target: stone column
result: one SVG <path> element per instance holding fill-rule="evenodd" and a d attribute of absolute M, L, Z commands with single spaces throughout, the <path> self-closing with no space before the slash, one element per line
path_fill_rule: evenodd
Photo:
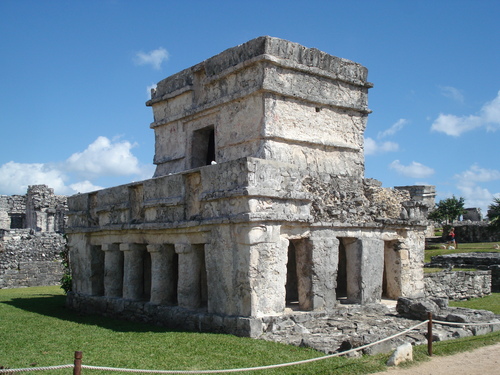
<path fill-rule="evenodd" d="M 175 244 L 175 252 L 179 254 L 179 269 L 178 292 L 178 304 L 180 307 L 191 308 L 198 308 L 201 303 L 201 280 L 202 254 L 195 250 L 194 245 L 182 243 L 183 244 Z"/>
<path fill-rule="evenodd" d="M 319 231 L 313 232 L 310 240 L 306 242 L 305 246 L 311 246 L 311 260 L 313 269 L 312 272 L 312 294 L 311 301 L 313 310 L 333 310 L 336 306 L 336 291 L 339 254 L 339 241 L 331 231 Z"/>
<path fill-rule="evenodd" d="M 122 243 L 119 250 L 123 251 L 124 259 L 123 295 L 124 299 L 138 300 L 142 299 L 144 287 L 144 271 L 143 256 L 144 246 L 139 244 L 131 243 Z"/>
<path fill-rule="evenodd" d="M 379 302 L 381 298 L 382 290 L 384 259 L 384 241 L 375 239 L 365 238 L 344 238 L 344 243 L 346 251 L 347 269 L 347 298 L 349 302 L 363 304 L 375 302 Z"/>
<path fill-rule="evenodd" d="M 359 240 L 362 244 L 362 261 L 361 266 L 362 288 L 362 293 L 361 304 L 381 302 L 382 294 L 383 275 L 384 267 L 384 241 L 382 240 L 369 238 L 364 238 Z"/>
<path fill-rule="evenodd" d="M 176 298 L 176 286 L 177 284 L 176 275 L 174 271 L 176 266 L 173 264 L 175 251 L 173 245 L 157 244 L 153 245 L 147 245 L 147 250 L 151 255 L 151 273 L 152 277 L 151 282 L 151 294 L 150 303 L 163 304 L 174 303 Z"/>
<path fill-rule="evenodd" d="M 123 285 L 123 255 L 120 251 L 118 244 L 102 244 L 101 248 L 104 252 L 104 295 L 107 297 L 122 297 Z"/>

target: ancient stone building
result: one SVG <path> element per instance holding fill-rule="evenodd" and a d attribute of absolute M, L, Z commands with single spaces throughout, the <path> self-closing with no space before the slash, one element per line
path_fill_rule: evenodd
<path fill-rule="evenodd" d="M 481 210 L 480 208 L 465 208 L 465 212 L 462 216 L 462 220 L 465 221 L 482 221 L 483 219 L 482 215 Z"/>
<path fill-rule="evenodd" d="M 64 232 L 67 207 L 67 196 L 55 195 L 53 190 L 46 185 L 33 185 L 28 187 L 27 195 L 14 195 L 10 196 L 4 195 L 0 195 L 0 230 L 21 229 L 30 229 L 35 232 Z"/>
<path fill-rule="evenodd" d="M 68 305 L 74 308 L 120 317 L 145 320 L 188 329 L 219 331 L 256 337 L 262 333 L 262 318 L 298 310 L 305 312 L 334 311 L 341 303 L 366 304 L 400 296 L 423 297 L 424 232 L 429 205 L 418 192 L 412 196 L 408 190 L 382 188 L 379 181 L 364 178 L 363 136 L 368 116 L 367 94 L 372 85 L 367 80 L 367 69 L 356 63 L 287 41 L 269 37 L 261 37 L 233 48 L 159 82 L 147 104 L 153 110 L 156 145 L 154 163 L 158 166 L 152 179 L 70 197 L 68 231 L 74 291 L 68 295 Z"/>
<path fill-rule="evenodd" d="M 0 196 L 0 288 L 8 288 L 49 285 L 56 285 L 60 281 L 63 271 L 59 254 L 64 249 L 66 241 L 63 235 L 65 227 L 67 204 L 67 196 L 54 195 L 54 190 L 44 185 L 34 185 L 28 187 L 27 195 Z"/>

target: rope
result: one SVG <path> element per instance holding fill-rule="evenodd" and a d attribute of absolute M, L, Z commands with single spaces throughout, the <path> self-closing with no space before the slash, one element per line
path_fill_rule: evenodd
<path fill-rule="evenodd" d="M 52 370 L 59 369 L 72 368 L 74 367 L 73 363 L 68 365 L 61 365 L 42 367 L 21 368 L 17 369 L 0 369 L 0 374 L 3 373 L 7 373 L 7 374 L 19 372 L 40 371 Z"/>
<path fill-rule="evenodd" d="M 474 323 L 467 323 L 449 322 L 445 321 L 433 320 L 433 323 L 436 323 L 444 325 L 448 325 L 465 326 L 480 326 L 489 325 L 500 324 L 500 321 L 494 322 Z"/>

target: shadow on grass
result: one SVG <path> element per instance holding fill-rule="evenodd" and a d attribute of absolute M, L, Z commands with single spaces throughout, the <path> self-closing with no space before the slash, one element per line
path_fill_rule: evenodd
<path fill-rule="evenodd" d="M 145 323 L 129 321 L 95 315 L 84 315 L 67 308 L 65 305 L 66 296 L 62 295 L 56 295 L 46 294 L 35 297 L 13 298 L 7 301 L 0 301 L 0 303 L 12 306 L 25 311 L 53 318 L 80 324 L 91 325 L 97 326 L 118 332 L 183 332 L 178 330 L 168 329 L 168 328 Z"/>

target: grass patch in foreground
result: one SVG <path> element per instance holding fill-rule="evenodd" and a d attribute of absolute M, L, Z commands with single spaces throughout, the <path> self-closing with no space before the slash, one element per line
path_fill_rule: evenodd
<path fill-rule="evenodd" d="M 83 350 L 83 363 L 89 365 L 143 369 L 185 370 L 216 369 L 250 367 L 291 362 L 325 355 L 310 349 L 227 335 L 167 331 L 163 328 L 143 324 L 121 321 L 95 316 L 81 316 L 64 308 L 64 296 L 58 287 L 40 287 L 34 288 L 0 290 L 0 338 L 2 345 L 0 352 L 0 366 L 17 368 L 72 364 L 74 351 Z M 269 370 L 246 372 L 252 374 L 367 374 L 385 370 L 388 354 L 357 358 L 333 358 L 302 365 Z M 438 356 L 441 350 L 447 353 L 468 350 L 472 343 L 459 344 L 460 340 L 453 340 L 452 344 L 437 342 L 435 352 Z M 470 338 L 475 346 L 500 342 L 500 332 L 490 338 L 486 336 Z M 418 347 L 416 359 L 426 360 L 425 347 Z M 68 374 L 68 369 L 36 372 L 43 374 Z M 88 370 L 92 374 L 107 374 L 107 371 Z M 443 344 L 447 344 L 446 349 L 438 349 Z"/>
<path fill-rule="evenodd" d="M 250 367 L 283 363 L 318 357 L 325 355 L 314 350 L 247 338 L 240 338 L 230 335 L 167 331 L 163 328 L 139 323 L 127 322 L 95 316 L 82 316 L 64 307 L 65 297 L 59 287 L 38 287 L 34 288 L 0 290 L 0 338 L 2 345 L 0 352 L 0 366 L 15 368 L 49 366 L 73 363 L 74 351 L 83 350 L 83 364 L 101 366 L 143 369 L 184 370 L 216 369 Z M 375 356 L 363 361 L 346 358 L 334 358 L 303 365 L 264 371 L 266 374 L 338 374 L 343 373 L 360 374 L 383 370 L 386 357 Z M 51 370 L 49 374 L 66 374 L 67 370 Z M 104 374 L 109 372 L 92 370 L 91 374 Z M 249 372 L 260 375 L 263 371 Z"/>
<path fill-rule="evenodd" d="M 476 298 L 464 301 L 450 301 L 448 305 L 455 307 L 461 307 L 475 309 L 489 310 L 498 315 L 500 315 L 500 293 L 492 293 L 491 295 L 480 298 Z"/>

